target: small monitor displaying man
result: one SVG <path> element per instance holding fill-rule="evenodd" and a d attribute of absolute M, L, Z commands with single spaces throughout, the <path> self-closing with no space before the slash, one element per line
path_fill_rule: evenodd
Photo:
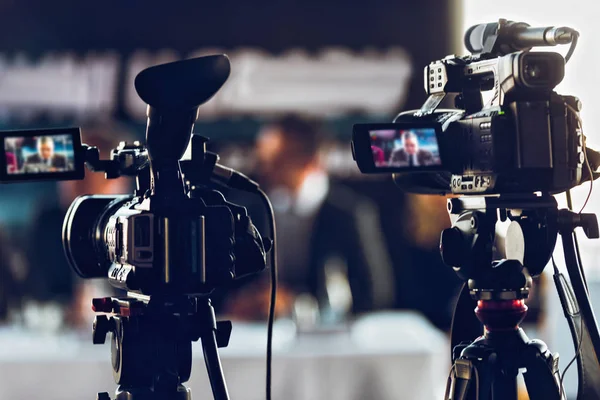
<path fill-rule="evenodd" d="M 371 142 L 371 148 L 373 155 L 373 160 L 376 167 L 389 168 L 413 168 L 435 166 L 441 166 L 441 160 L 439 154 L 439 148 L 435 129 L 431 128 L 418 128 L 414 129 L 394 129 L 370 130 L 369 134 Z"/>
<path fill-rule="evenodd" d="M 16 137 L 4 137 L 4 143 L 6 166 L 6 171 L 7 175 L 29 174 L 61 173 L 74 171 L 75 167 L 75 156 L 72 135 L 66 134 L 55 134 L 34 137 L 30 136 Z"/>

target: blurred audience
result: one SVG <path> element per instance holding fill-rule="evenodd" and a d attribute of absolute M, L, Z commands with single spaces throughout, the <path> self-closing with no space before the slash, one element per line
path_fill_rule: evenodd
<path fill-rule="evenodd" d="M 317 123 L 290 114 L 265 126 L 259 133 L 256 144 L 257 169 L 255 178 L 267 192 L 274 206 L 277 225 L 278 261 L 279 271 L 278 314 L 283 315 L 293 313 L 319 312 L 322 321 L 337 320 L 347 313 L 359 313 L 392 307 L 394 299 L 393 270 L 380 228 L 377 207 L 369 200 L 346 187 L 332 182 L 327 175 L 319 156 L 324 147 L 324 133 Z M 239 318 L 251 319 L 264 318 L 268 307 L 268 274 L 262 274 L 227 296 L 225 311 Z M 261 232 L 268 232 L 264 212 L 260 207 L 246 203 L 250 213 Z"/>
<path fill-rule="evenodd" d="M 72 325 L 87 325 L 89 318 L 91 299 L 96 284 L 78 278 L 71 269 L 65 257 L 62 244 L 62 228 L 64 217 L 69 206 L 76 197 L 86 194 L 121 194 L 130 192 L 131 182 L 124 178 L 106 180 L 103 173 L 93 173 L 86 171 L 85 180 L 63 181 L 58 184 L 58 202 L 51 202 L 43 198 L 31 224 L 28 257 L 29 270 L 26 295 L 29 301 L 29 308 L 44 308 L 46 313 L 50 310 L 64 315 L 64 319 Z M 93 127 L 81 130 L 83 143 L 100 148 L 102 158 L 108 158 L 111 149 L 117 146 L 119 142 L 131 136 L 127 131 L 119 130 L 110 125 Z"/>

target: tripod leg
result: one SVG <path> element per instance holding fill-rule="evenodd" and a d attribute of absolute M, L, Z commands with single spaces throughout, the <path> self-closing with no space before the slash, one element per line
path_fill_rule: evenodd
<path fill-rule="evenodd" d="M 204 358 L 213 394 L 214 400 L 230 400 L 218 351 L 217 336 L 217 330 L 219 326 L 217 323 L 214 311 L 209 299 L 205 299 L 205 302 L 197 304 L 198 317 L 202 323 L 202 329 L 199 336 L 202 344 Z"/>
<path fill-rule="evenodd" d="M 213 394 L 215 400 L 229 400 L 228 390 L 226 385 L 218 351 L 216 339 L 215 335 L 215 331 L 210 331 L 201 337 L 204 356 L 205 361 Z"/>
<path fill-rule="evenodd" d="M 493 380 L 493 376 L 495 368 L 494 361 L 489 359 L 485 358 L 478 358 L 472 359 L 464 358 L 460 358 L 456 360 L 453 366 L 451 377 L 448 383 L 445 400 L 511 400 L 511 397 L 490 397 Z"/>
<path fill-rule="evenodd" d="M 518 370 L 516 370 L 511 373 L 501 372 L 495 373 L 492 392 L 493 393 L 492 398 L 494 400 L 512 399 L 517 400 L 518 398 L 518 387 L 517 380 Z"/>
<path fill-rule="evenodd" d="M 445 400 L 466 400 L 469 389 L 470 389 L 471 383 L 474 378 L 474 366 L 470 360 L 461 359 L 457 359 L 453 366 L 446 390 Z"/>
<path fill-rule="evenodd" d="M 543 342 L 537 340 L 533 340 L 527 344 L 527 350 L 523 354 L 525 367 L 528 371 L 524 374 L 524 378 L 529 396 L 530 400 L 562 400 L 566 399 L 564 392 L 561 399 L 560 390 L 560 380 L 558 364 L 558 356 L 551 353 Z"/>

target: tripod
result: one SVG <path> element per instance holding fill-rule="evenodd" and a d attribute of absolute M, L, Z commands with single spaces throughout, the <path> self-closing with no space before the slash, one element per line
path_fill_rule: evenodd
<path fill-rule="evenodd" d="M 484 328 L 484 334 L 473 341 L 462 342 L 453 348 L 452 356 L 453 364 L 446 391 L 446 400 L 517 400 L 517 375 L 525 368 L 524 379 L 531 400 L 561 400 L 565 398 L 561 388 L 557 354 L 552 354 L 541 340 L 530 340 L 519 326 L 528 311 L 524 301 L 528 296 L 532 281 L 531 277 L 541 273 L 551 257 L 559 232 L 565 241 L 572 237 L 575 227 L 583 226 L 588 237 L 599 237 L 597 222 L 594 215 L 575 214 L 565 210 L 557 210 L 556 201 L 551 197 L 530 196 L 522 198 L 492 198 L 473 202 L 466 199 L 453 199 L 449 201 L 449 212 L 458 216 L 453 226 L 442 233 L 440 248 L 445 263 L 452 266 L 459 277 L 467 281 L 469 296 L 476 301 L 475 315 Z M 496 243 L 496 222 L 511 220 L 504 249 Z M 493 262 L 494 253 L 503 250 L 506 259 Z M 571 247 L 565 245 L 565 259 L 569 260 Z"/>
<path fill-rule="evenodd" d="M 191 390 L 183 385 L 190 378 L 192 363 L 192 342 L 201 339 L 205 362 L 214 398 L 218 400 L 228 400 L 229 396 L 225 382 L 217 347 L 227 347 L 232 328 L 231 321 L 217 321 L 209 298 L 184 296 L 168 298 L 157 298 L 129 293 L 129 298 L 99 298 L 93 300 L 93 310 L 97 312 L 112 313 L 112 316 L 97 315 L 94 323 L 93 336 L 93 344 L 104 344 L 107 333 L 111 332 L 111 355 L 114 380 L 119 385 L 116 391 L 115 400 L 191 400 Z M 110 400 L 109 393 L 98 393 L 97 400 Z"/>

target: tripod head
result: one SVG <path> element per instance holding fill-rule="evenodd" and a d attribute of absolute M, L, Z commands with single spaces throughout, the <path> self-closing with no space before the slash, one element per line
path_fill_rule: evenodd
<path fill-rule="evenodd" d="M 552 256 L 560 229 L 566 226 L 582 227 L 588 238 L 599 238 L 597 217 L 593 214 L 576 214 L 566 210 L 558 210 L 555 198 L 549 195 L 543 196 L 532 195 L 528 196 L 510 197 L 505 196 L 478 198 L 453 198 L 448 201 L 448 211 L 456 218 L 452 227 L 442 232 L 440 247 L 443 260 L 447 265 L 452 267 L 460 278 L 468 281 L 473 295 L 477 292 L 477 299 L 506 292 L 524 290 L 523 294 L 526 298 L 526 288 L 530 286 L 531 278 L 540 275 Z M 504 243 L 500 242 L 496 230 L 496 223 L 510 221 Z M 504 255 L 505 260 L 494 260 L 494 255 Z M 521 275 L 527 277 L 524 281 L 514 277 Z M 500 297 L 510 296 L 507 292 Z M 522 268 L 516 267 L 516 261 Z"/>
<path fill-rule="evenodd" d="M 552 196 L 542 197 L 532 195 L 518 197 L 456 198 L 448 200 L 448 211 L 457 218 L 452 227 L 442 232 L 440 247 L 443 260 L 447 265 L 451 266 L 460 278 L 467 281 L 472 295 L 478 299 L 507 299 L 526 298 L 531 284 L 531 277 L 539 275 L 549 260 L 554 249 L 558 233 L 556 218 L 557 202 Z M 501 243 L 496 231 L 496 224 L 507 220 L 511 221 L 505 243 Z M 498 254 L 507 256 L 504 260 L 494 259 Z"/>

